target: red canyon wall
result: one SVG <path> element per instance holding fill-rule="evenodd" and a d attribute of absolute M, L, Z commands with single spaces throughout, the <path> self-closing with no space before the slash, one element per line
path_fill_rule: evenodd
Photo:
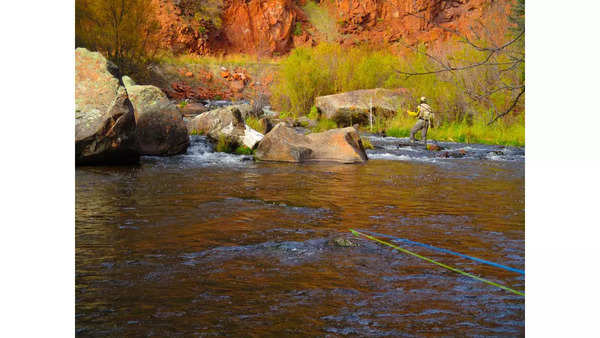
<path fill-rule="evenodd" d="M 407 43 L 443 41 L 454 35 L 440 26 L 471 36 L 484 33 L 487 29 L 489 35 L 502 37 L 507 27 L 512 0 L 324 0 L 318 5 L 327 8 L 341 35 L 337 42 L 349 44 L 365 41 L 388 43 L 400 41 Z M 161 26 L 161 42 L 163 46 L 177 52 L 204 54 L 217 53 L 262 53 L 270 55 L 287 53 L 293 46 L 317 43 L 319 38 L 311 35 L 304 29 L 300 35 L 293 34 L 297 23 L 302 26 L 311 26 L 302 8 L 307 0 L 223 0 L 220 27 L 196 21 L 186 11 L 185 5 L 191 3 L 175 0 L 154 0 L 158 5 L 158 19 Z"/>

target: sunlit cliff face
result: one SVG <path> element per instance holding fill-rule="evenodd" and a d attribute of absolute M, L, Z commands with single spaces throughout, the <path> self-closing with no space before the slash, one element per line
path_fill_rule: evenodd
<path fill-rule="evenodd" d="M 333 2 L 322 2 L 318 6 L 328 13 L 328 18 L 336 29 L 335 40 L 344 44 L 351 44 L 363 41 L 386 44 L 401 42 L 406 44 L 425 43 L 435 43 L 464 35 L 474 38 L 481 37 L 502 39 L 507 31 L 511 0 L 490 1 L 480 0 L 467 1 L 423 0 L 408 1 L 398 0 L 337 0 Z M 314 20 L 324 20 L 323 17 L 311 17 L 304 7 L 307 1 L 281 0 L 223 0 L 219 28 L 211 24 L 205 28 L 185 9 L 185 2 L 169 0 L 154 0 L 157 4 L 157 16 L 161 26 L 162 42 L 164 46 L 177 52 L 204 54 L 223 52 L 230 53 L 252 53 L 282 54 L 299 45 L 316 44 L 327 36 L 318 30 L 319 23 Z"/>

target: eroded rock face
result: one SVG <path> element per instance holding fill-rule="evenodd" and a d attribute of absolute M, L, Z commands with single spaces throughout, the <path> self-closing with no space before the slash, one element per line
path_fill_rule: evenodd
<path fill-rule="evenodd" d="M 240 111 L 240 107 L 234 105 L 216 109 L 202 114 L 196 117 L 189 122 L 188 127 L 190 133 L 197 133 L 206 135 L 217 141 L 220 137 L 226 137 L 234 140 L 241 145 L 242 144 L 252 149 L 263 137 L 263 135 L 246 125 Z"/>
<path fill-rule="evenodd" d="M 160 38 L 161 47 L 168 49 L 176 53 L 186 53 L 207 54 L 215 51 L 215 46 L 222 38 L 219 31 L 215 29 L 206 30 L 201 28 L 201 23 L 196 20 L 179 6 L 184 5 L 179 0 L 152 0 L 157 10 L 156 18 L 160 27 Z"/>
<path fill-rule="evenodd" d="M 157 87 L 149 85 L 129 85 L 126 88 L 131 101 L 133 105 L 137 125 L 136 130 L 136 135 L 139 151 L 143 155 L 151 155 L 166 156 L 184 153 L 189 145 L 189 138 L 186 126 L 182 115 L 175 105 L 171 103 L 164 93 Z M 128 79 L 124 77 L 123 81 L 127 84 L 132 83 Z"/>
<path fill-rule="evenodd" d="M 193 53 L 200 54 L 219 53 L 284 54 L 294 47 L 305 45 L 314 45 L 323 37 L 318 32 L 314 34 L 308 32 L 306 28 L 312 26 L 302 8 L 306 1 L 282 0 L 233 0 L 223 1 L 222 25 L 218 27 L 201 28 L 201 24 L 193 18 L 193 8 L 186 8 L 186 4 L 194 4 L 194 1 L 171 0 L 153 0 L 157 5 L 157 19 L 160 24 L 161 46 L 177 53 Z M 472 0 L 468 1 L 456 0 L 337 0 L 335 1 L 318 1 L 319 5 L 330 12 L 331 20 L 336 20 L 336 29 L 344 36 L 338 42 L 345 44 L 351 44 L 363 41 L 380 41 L 386 43 L 404 42 L 410 45 L 420 42 L 436 43 L 454 37 L 450 30 L 455 30 L 472 38 L 483 32 L 481 22 L 485 25 L 487 30 L 494 29 L 493 36 L 505 37 L 512 0 Z M 300 24 L 303 28 L 301 35 L 293 34 L 296 24 Z M 439 27 L 443 23 L 444 28 Z"/>
<path fill-rule="evenodd" d="M 295 162 L 328 162 L 351 163 L 362 163 L 368 160 L 358 133 L 356 129 L 352 127 L 335 129 L 319 133 L 315 133 L 304 135 L 297 132 L 293 129 L 288 127 L 283 123 L 279 123 L 275 128 L 265 135 L 255 152 L 256 159 L 264 161 Z"/>
<path fill-rule="evenodd" d="M 223 33 L 229 44 L 229 50 L 236 52 L 254 52 L 271 54 L 275 52 L 283 53 L 288 51 L 292 45 L 291 39 L 298 9 L 292 0 L 233 0 L 225 10 L 223 16 Z"/>
<path fill-rule="evenodd" d="M 315 105 L 319 110 L 324 118 L 333 120 L 340 125 L 352 125 L 356 123 L 367 123 L 371 107 L 373 108 L 373 112 L 379 116 L 388 117 L 395 115 L 400 106 L 409 102 L 409 97 L 406 90 L 401 89 L 395 90 L 379 88 L 375 89 L 358 90 L 337 94 L 317 97 L 315 100 Z"/>
<path fill-rule="evenodd" d="M 204 27 L 194 19 L 190 12 L 193 8 L 186 8 L 186 4 L 194 5 L 192 1 L 185 2 L 174 0 L 153 0 L 157 8 L 157 19 L 160 25 L 161 42 L 164 47 L 178 53 L 187 53 L 206 54 L 218 52 L 239 52 L 255 54 L 259 53 L 269 55 L 276 53 L 287 53 L 292 46 L 293 42 L 292 34 L 297 17 L 301 11 L 292 0 L 231 0 L 223 2 L 222 23 L 221 27 Z"/>
<path fill-rule="evenodd" d="M 470 37 L 473 33 L 472 28 L 476 30 L 481 28 L 480 23 L 484 23 L 488 28 L 492 27 L 502 30 L 497 35 L 503 37 L 512 0 L 501 0 L 492 2 L 484 0 L 461 1 L 457 0 L 417 0 L 413 1 L 395 0 L 384 1 L 376 0 L 341 0 L 335 2 L 335 7 L 340 19 L 339 32 L 351 37 L 356 41 L 363 41 L 368 40 L 377 41 L 394 42 L 402 40 L 406 43 L 411 44 L 418 42 L 433 42 L 446 40 L 454 35 L 448 29 L 457 31 Z M 446 29 L 439 27 L 442 23 Z"/>
<path fill-rule="evenodd" d="M 136 143 L 134 110 L 124 87 L 119 80 L 117 67 L 105 59 L 99 52 L 92 52 L 84 48 L 77 48 L 75 52 L 75 105 L 75 149 L 77 165 L 96 164 L 116 164 L 137 162 L 139 158 Z"/>

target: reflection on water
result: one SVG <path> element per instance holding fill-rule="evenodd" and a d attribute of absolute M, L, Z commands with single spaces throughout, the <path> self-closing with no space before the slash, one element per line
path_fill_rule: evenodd
<path fill-rule="evenodd" d="M 79 335 L 268 335 L 358 335 L 362 336 L 447 335 L 455 334 L 509 336 L 524 335 L 524 298 L 451 272 L 371 242 L 353 238 L 347 231 L 351 226 L 407 238 L 524 269 L 524 171 L 523 160 L 445 159 L 441 162 L 372 160 L 363 165 L 255 163 L 240 157 L 197 151 L 198 147 L 186 155 L 169 158 L 144 158 L 138 167 L 84 168 L 76 169 L 76 327 Z M 420 248 L 411 247 L 416 252 L 519 290 L 524 290 L 524 277 L 518 274 Z M 357 247 L 339 247 L 332 244 L 332 239 L 341 236 L 361 244 Z"/>

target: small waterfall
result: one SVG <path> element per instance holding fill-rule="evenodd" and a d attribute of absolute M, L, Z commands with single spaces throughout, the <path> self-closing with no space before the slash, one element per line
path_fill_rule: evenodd
<path fill-rule="evenodd" d="M 144 156 L 145 162 L 150 162 L 161 167 L 174 165 L 178 167 L 206 167 L 210 166 L 231 167 L 241 167 L 246 166 L 252 163 L 252 156 L 248 155 L 240 155 L 218 152 L 216 152 L 213 145 L 206 136 L 194 135 L 190 135 L 190 144 L 185 154 L 168 157 Z"/>
<path fill-rule="evenodd" d="M 190 137 L 190 145 L 186 153 L 182 156 L 185 162 L 203 165 L 232 166 L 239 166 L 252 161 L 252 156 L 246 155 L 239 155 L 219 152 L 215 152 L 214 147 L 206 136 L 192 135 Z"/>

